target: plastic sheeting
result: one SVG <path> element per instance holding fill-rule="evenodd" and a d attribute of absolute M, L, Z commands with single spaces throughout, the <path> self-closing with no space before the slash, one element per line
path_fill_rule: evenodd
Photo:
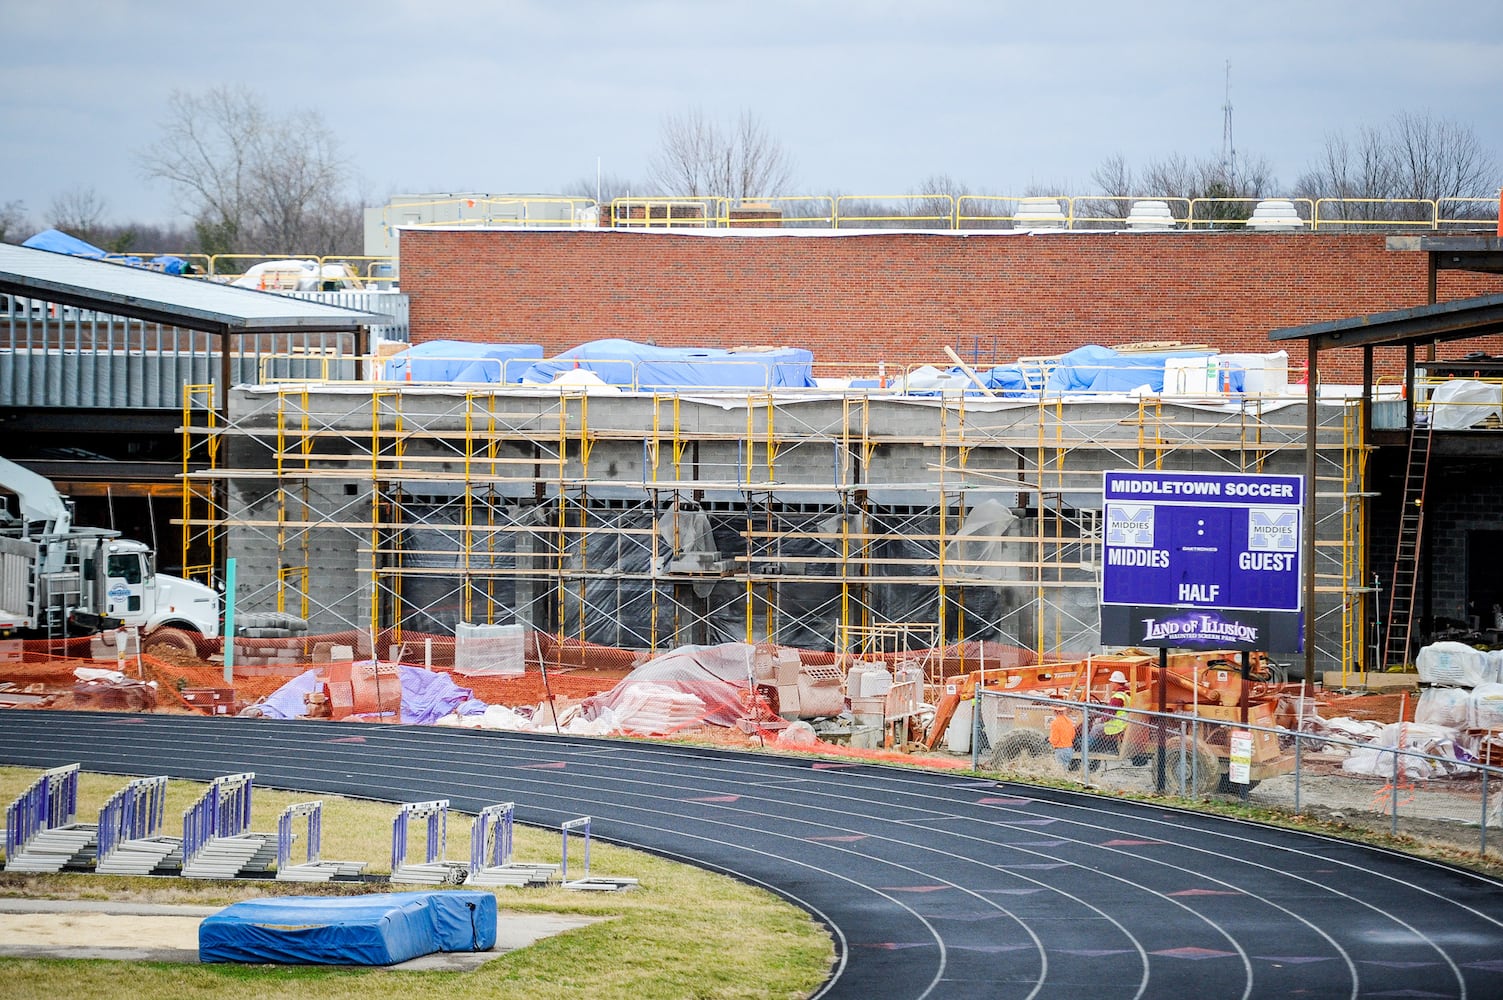
<path fill-rule="evenodd" d="M 399 664 L 399 676 L 402 687 L 401 722 L 408 724 L 431 724 L 452 713 L 462 711 L 484 711 L 484 704 L 474 701 L 471 690 L 458 687 L 448 674 Z M 257 706 L 263 717 L 275 719 L 294 719 L 306 716 L 304 695 L 320 690 L 322 685 L 317 670 L 308 670 L 284 684 Z"/>
<path fill-rule="evenodd" d="M 106 256 L 106 251 L 71 235 L 56 229 L 46 229 L 25 240 L 21 245 L 28 248 L 89 258 L 102 258 Z"/>
<path fill-rule="evenodd" d="M 1430 395 L 1432 427 L 1437 430 L 1463 430 L 1484 422 L 1491 416 L 1503 415 L 1503 384 L 1463 379 L 1454 379 L 1435 386 Z"/>
<path fill-rule="evenodd" d="M 492 893 L 475 891 L 428 891 L 343 897 L 289 897 L 247 900 L 230 906 L 202 920 L 199 931 L 200 962 L 360 965 L 388 965 L 435 952 L 488 951 L 496 945 L 497 901 Z"/>
<path fill-rule="evenodd" d="M 531 363 L 544 357 L 542 346 L 535 344 L 501 344 L 440 340 L 421 343 L 386 360 L 383 371 L 384 379 L 396 381 L 411 380 L 424 382 L 517 383 Z"/>
<path fill-rule="evenodd" d="M 1397 765 L 1404 776 L 1417 781 L 1462 772 L 1461 760 L 1455 740 L 1455 730 L 1446 727 L 1415 722 L 1385 725 L 1371 747 L 1355 748 L 1341 766 L 1344 773 L 1384 778 L 1391 777 L 1395 766 L 1394 748 L 1414 752 L 1398 755 Z M 1442 759 L 1434 761 L 1413 754 L 1424 754 Z"/>
<path fill-rule="evenodd" d="M 140 256 L 112 254 L 85 241 L 56 229 L 48 229 L 35 234 L 22 243 L 24 247 L 85 258 L 105 260 L 141 267 L 149 265 Z M 186 261 L 175 256 L 161 255 L 152 258 L 149 263 L 152 268 L 169 274 L 182 275 L 187 268 Z"/>
<path fill-rule="evenodd" d="M 1214 352 L 1195 350 L 1124 354 L 1109 348 L 1088 344 L 1061 357 L 1050 375 L 1044 390 L 1045 395 L 1054 396 L 1085 392 L 1102 393 L 1128 393 L 1144 387 L 1156 394 L 1164 391 L 1165 362 L 1172 358 L 1215 358 Z M 1232 392 L 1244 392 L 1244 371 L 1230 367 L 1226 372 Z"/>
<path fill-rule="evenodd" d="M 550 384 L 562 373 L 576 369 L 590 370 L 608 384 L 643 389 L 813 387 L 812 353 L 802 349 L 732 350 L 692 347 L 660 347 L 619 339 L 591 341 L 557 356 L 532 365 L 520 376 L 524 383 Z"/>
<path fill-rule="evenodd" d="M 714 646 L 683 646 L 655 657 L 634 669 L 610 691 L 586 700 L 583 706 L 588 717 L 607 710 L 615 714 L 622 730 L 648 733 L 672 731 L 651 728 L 657 717 L 643 715 L 644 707 L 662 699 L 663 691 L 697 699 L 703 706 L 697 719 L 723 726 L 731 726 L 745 713 L 755 648 L 747 643 L 728 643 Z M 678 728 L 690 723 L 684 720 L 681 705 L 663 723 Z M 647 686 L 647 699 L 634 689 Z"/>

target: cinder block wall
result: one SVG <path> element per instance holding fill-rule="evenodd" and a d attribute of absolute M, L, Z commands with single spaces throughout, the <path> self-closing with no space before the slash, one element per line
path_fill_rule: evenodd
<path fill-rule="evenodd" d="M 1147 233 L 767 235 L 714 235 L 632 231 L 484 230 L 411 230 L 401 233 L 401 287 L 410 296 L 413 339 L 540 343 L 551 354 L 588 340 L 617 337 L 672 346 L 788 345 L 806 347 L 825 363 L 945 364 L 944 345 L 982 363 L 1069 350 L 1082 345 L 1154 340 L 1206 343 L 1225 351 L 1267 352 L 1269 330 L 1425 304 L 1428 261 L 1423 253 L 1386 251 L 1382 234 Z M 1442 271 L 1436 295 L 1441 301 L 1503 292 L 1503 277 Z M 1348 350 L 1321 357 L 1331 381 L 1356 381 L 1361 372 L 1361 351 Z M 1378 356 L 1379 372 L 1401 371 L 1402 352 L 1384 351 Z M 1467 342 L 1466 349 L 1503 353 L 1503 338 Z M 1303 345 L 1287 344 L 1293 363 L 1304 363 Z"/>

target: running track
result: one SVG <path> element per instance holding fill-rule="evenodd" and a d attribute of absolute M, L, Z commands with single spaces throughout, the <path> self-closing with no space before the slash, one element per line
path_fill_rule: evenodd
<path fill-rule="evenodd" d="M 779 893 L 823 920 L 835 937 L 839 963 L 820 997 L 892 1000 L 999 997 L 1018 998 L 1460 997 L 1503 998 L 1503 885 L 1492 879 L 1374 848 L 1144 804 L 939 773 L 640 743 L 410 727 L 4 710 L 0 715 L 0 762 L 40 767 L 79 762 L 88 770 L 201 779 L 252 770 L 261 785 L 401 802 L 449 798 L 460 811 L 515 800 L 517 821 L 555 827 L 564 819 L 590 814 L 595 836 L 726 872 Z"/>

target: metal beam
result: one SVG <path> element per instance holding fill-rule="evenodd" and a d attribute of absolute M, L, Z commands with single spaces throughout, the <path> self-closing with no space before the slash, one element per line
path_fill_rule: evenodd
<path fill-rule="evenodd" d="M 1484 296 L 1272 331 L 1269 335 L 1271 341 L 1307 340 L 1310 353 L 1340 347 L 1399 346 L 1482 337 L 1503 333 L 1503 295 Z"/>

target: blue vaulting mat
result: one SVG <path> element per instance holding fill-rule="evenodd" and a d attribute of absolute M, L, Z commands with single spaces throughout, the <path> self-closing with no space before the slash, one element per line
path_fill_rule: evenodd
<path fill-rule="evenodd" d="M 368 965 L 388 965 L 435 952 L 485 951 L 495 946 L 497 923 L 496 898 L 490 893 L 458 890 L 375 894 L 355 897 L 287 897 L 250 900 L 231 905 L 202 921 L 199 932 L 200 962 Z"/>

